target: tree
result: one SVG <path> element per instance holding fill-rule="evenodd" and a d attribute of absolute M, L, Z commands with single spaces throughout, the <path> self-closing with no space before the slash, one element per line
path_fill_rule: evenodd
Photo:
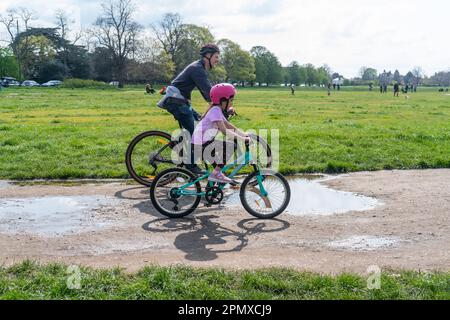
<path fill-rule="evenodd" d="M 328 66 L 324 65 L 325 66 L 320 67 L 316 70 L 317 76 L 317 84 L 327 85 L 330 81 L 330 70 Z"/>
<path fill-rule="evenodd" d="M 4 48 L 0 47 L 0 76 L 11 76 L 17 78 L 19 77 L 19 64 L 18 66 L 17 60 L 12 51 L 10 48 Z"/>
<path fill-rule="evenodd" d="M 398 83 L 402 82 L 401 81 L 401 76 L 398 70 L 395 70 L 393 78 L 393 80 L 397 82 Z"/>
<path fill-rule="evenodd" d="M 152 60 L 148 60 L 144 62 L 140 62 L 135 60 L 130 61 L 127 66 L 127 81 L 131 82 L 148 83 L 167 83 L 172 79 L 175 67 L 169 56 L 163 51 L 159 55 L 154 57 Z"/>
<path fill-rule="evenodd" d="M 18 28 L 18 19 L 17 15 L 16 10 L 12 9 L 8 9 L 5 16 L 1 15 L 0 16 L 0 23 L 2 23 L 5 27 L 10 37 L 9 45 L 13 43 L 16 35 L 14 28 Z"/>
<path fill-rule="evenodd" d="M 377 70 L 373 68 L 363 67 L 360 70 L 360 76 L 362 80 L 369 81 L 375 81 L 377 78 L 378 80 L 378 74 Z"/>
<path fill-rule="evenodd" d="M 419 66 L 417 66 L 413 68 L 412 73 L 413 74 L 415 78 L 415 82 L 414 85 L 419 85 L 421 81 L 424 76 L 424 74 L 423 69 Z"/>
<path fill-rule="evenodd" d="M 189 64 L 194 61 L 199 59 L 200 56 L 199 53 L 202 46 L 207 43 L 214 43 L 214 38 L 210 31 L 207 28 L 198 26 L 191 24 L 186 25 L 182 25 L 183 32 L 182 33 L 182 39 L 181 43 L 178 47 L 175 60 L 176 69 L 176 73 L 180 72 Z"/>
<path fill-rule="evenodd" d="M 50 80 L 63 80 L 65 77 L 68 71 L 67 70 L 67 66 L 66 66 L 61 62 L 57 60 L 51 60 L 40 64 L 39 67 L 37 74 L 34 78 L 39 82 L 46 82 Z"/>
<path fill-rule="evenodd" d="M 294 61 L 288 66 L 287 71 L 288 78 L 289 83 L 294 84 L 297 86 L 299 85 L 301 81 L 300 66 L 298 62 L 296 61 Z"/>
<path fill-rule="evenodd" d="M 133 14 L 135 9 L 130 0 L 109 0 L 107 4 L 102 4 L 103 11 L 102 15 L 97 18 L 92 32 L 96 39 L 99 45 L 108 49 L 112 58 L 113 73 L 119 82 L 119 87 L 123 87 L 123 84 L 126 77 L 126 70 L 128 59 L 131 53 L 135 51 L 136 47 L 136 42 L 141 26 L 133 20 Z"/>
<path fill-rule="evenodd" d="M 266 62 L 265 56 L 266 56 L 268 51 L 265 47 L 259 46 L 254 46 L 250 51 L 250 52 L 254 58 L 255 64 L 255 80 L 258 84 L 260 87 L 262 82 L 264 82 L 268 75 L 268 70 L 269 66 Z"/>
<path fill-rule="evenodd" d="M 411 71 L 410 71 L 405 75 L 404 80 L 406 85 L 407 84 L 412 85 L 416 83 L 416 81 L 415 77 Z"/>
<path fill-rule="evenodd" d="M 111 80 L 115 80 L 113 74 L 111 67 L 113 63 L 113 57 L 111 52 L 108 48 L 104 47 L 97 47 L 94 51 L 88 55 L 89 57 L 90 67 L 91 71 L 91 75 L 94 80 L 100 81 L 104 81 L 106 82 Z"/>
<path fill-rule="evenodd" d="M 261 46 L 255 46 L 250 51 L 255 61 L 256 77 L 256 81 L 260 86 L 262 81 L 268 84 L 275 83 L 282 81 L 282 68 L 281 64 L 276 56 L 266 48 Z"/>
<path fill-rule="evenodd" d="M 227 39 L 223 39 L 218 42 L 218 44 L 221 49 L 221 62 L 226 72 L 226 81 L 236 81 L 244 83 L 246 81 L 255 81 L 255 65 L 253 57 L 247 52 L 241 49 L 239 45 Z"/>
<path fill-rule="evenodd" d="M 27 32 L 23 32 L 17 36 L 13 45 L 19 53 L 21 61 L 22 73 L 26 79 L 37 79 L 39 76 L 39 72 L 41 65 L 52 61 L 56 56 L 56 49 L 52 40 L 44 34 L 39 31 L 37 32 L 33 29 L 31 29 Z"/>
<path fill-rule="evenodd" d="M 304 66 L 306 74 L 305 83 L 309 85 L 307 86 L 311 86 L 314 84 L 320 83 L 319 82 L 319 75 L 317 71 L 314 66 L 315 65 L 309 64 L 304 65 Z"/>
<path fill-rule="evenodd" d="M 152 24 L 151 26 L 157 39 L 160 43 L 163 49 L 171 58 L 173 63 L 176 64 L 177 59 L 177 55 L 179 51 L 182 44 L 184 34 L 184 30 L 181 16 L 176 13 L 166 13 L 161 21 L 157 24 Z"/>
<path fill-rule="evenodd" d="M 450 71 L 446 72 L 442 71 L 436 73 L 432 76 L 431 76 L 429 80 L 431 85 L 444 86 L 450 86 Z"/>
<path fill-rule="evenodd" d="M 68 59 L 69 54 L 74 54 L 68 52 L 68 48 L 70 45 L 75 52 L 81 52 L 80 47 L 76 48 L 75 44 L 81 37 L 81 33 L 77 33 L 73 42 L 72 43 L 69 41 L 70 25 L 74 23 L 74 20 L 69 17 L 66 12 L 61 9 L 57 9 L 55 12 L 55 20 L 57 27 L 59 31 L 60 43 L 59 47 L 61 48 L 60 57 L 61 55 L 61 60 L 64 65 L 69 73 L 67 76 L 71 76 Z M 80 78 L 76 75 L 72 75 L 73 77 Z"/>

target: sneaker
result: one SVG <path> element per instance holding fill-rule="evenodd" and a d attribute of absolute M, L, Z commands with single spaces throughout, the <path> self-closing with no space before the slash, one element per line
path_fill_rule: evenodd
<path fill-rule="evenodd" d="M 198 165 L 187 165 L 186 168 L 194 174 L 198 176 L 206 174 L 206 171 L 202 170 Z"/>
<path fill-rule="evenodd" d="M 212 171 L 214 172 L 210 174 L 208 178 L 208 182 L 209 181 L 226 184 L 236 185 L 237 183 L 235 180 L 231 179 L 223 174 L 222 172 L 218 171 Z"/>

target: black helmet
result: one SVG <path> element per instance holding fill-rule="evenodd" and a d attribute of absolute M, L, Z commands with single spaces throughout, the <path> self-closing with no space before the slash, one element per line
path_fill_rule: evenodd
<path fill-rule="evenodd" d="M 211 53 L 213 54 L 217 52 L 220 53 L 220 50 L 218 46 L 214 44 L 205 44 L 200 50 L 200 55 L 203 57 L 205 57 L 206 54 Z"/>

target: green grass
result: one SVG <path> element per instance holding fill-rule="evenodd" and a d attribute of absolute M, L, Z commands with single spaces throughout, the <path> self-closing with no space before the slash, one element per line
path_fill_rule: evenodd
<path fill-rule="evenodd" d="M 240 89 L 235 104 L 239 115 L 232 122 L 246 130 L 254 128 L 280 129 L 280 171 L 284 173 L 305 172 L 339 172 L 390 169 L 450 168 L 450 97 L 432 90 L 423 90 L 410 95 L 410 99 L 395 98 L 390 94 L 382 95 L 375 91 L 371 92 L 345 89 L 328 97 L 325 90 L 300 90 L 292 97 L 288 89 L 276 88 L 262 89 Z M 8 88 L 0 92 L 0 179 L 67 178 L 124 178 L 128 176 L 124 163 L 124 155 L 127 145 L 135 135 L 145 130 L 158 129 L 170 131 L 178 127 L 171 115 L 155 106 L 160 96 L 145 96 L 143 88 L 132 87 L 124 90 L 115 90 L 36 88 Z M 205 112 L 205 104 L 196 91 L 192 100 L 198 111 Z"/>
<path fill-rule="evenodd" d="M 381 288 L 372 290 L 367 288 L 367 279 L 363 276 L 352 274 L 343 274 L 335 276 L 328 276 L 285 269 L 268 269 L 252 271 L 226 271 L 218 269 L 197 269 L 179 266 L 173 267 L 146 267 L 136 273 L 127 273 L 119 269 L 98 270 L 82 267 L 80 271 L 80 289 L 69 289 L 67 285 L 68 277 L 75 274 L 64 265 L 60 264 L 39 265 L 29 261 L 6 268 L 0 266 L 0 299 L 170 299 L 230 299 L 234 300 L 247 299 L 405 299 L 450 299 L 450 273 L 424 273 L 407 271 L 397 272 L 383 272 L 380 281 Z"/>

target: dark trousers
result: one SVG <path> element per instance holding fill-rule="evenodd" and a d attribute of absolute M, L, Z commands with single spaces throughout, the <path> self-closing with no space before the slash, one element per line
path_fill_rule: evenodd
<path fill-rule="evenodd" d="M 180 127 L 188 131 L 190 135 L 191 140 L 195 127 L 195 120 L 200 120 L 200 116 L 190 105 L 186 104 L 180 105 L 182 104 L 176 104 L 172 103 L 167 105 L 167 109 L 174 117 L 179 123 Z M 191 147 L 191 153 L 190 157 L 187 162 L 188 165 L 194 164 L 194 151 Z"/>
<path fill-rule="evenodd" d="M 215 167 L 223 168 L 228 161 L 232 156 L 236 149 L 236 144 L 230 141 L 219 141 L 213 140 L 200 145 L 196 145 L 192 144 L 191 148 L 195 153 L 195 157 L 193 158 L 196 162 L 201 159 L 202 160 L 213 165 Z"/>
<path fill-rule="evenodd" d="M 200 116 L 190 105 L 186 104 L 181 105 L 179 104 L 168 104 L 167 109 L 174 117 L 178 121 L 180 126 L 188 131 L 192 137 L 195 127 L 195 120 L 200 120 Z"/>

